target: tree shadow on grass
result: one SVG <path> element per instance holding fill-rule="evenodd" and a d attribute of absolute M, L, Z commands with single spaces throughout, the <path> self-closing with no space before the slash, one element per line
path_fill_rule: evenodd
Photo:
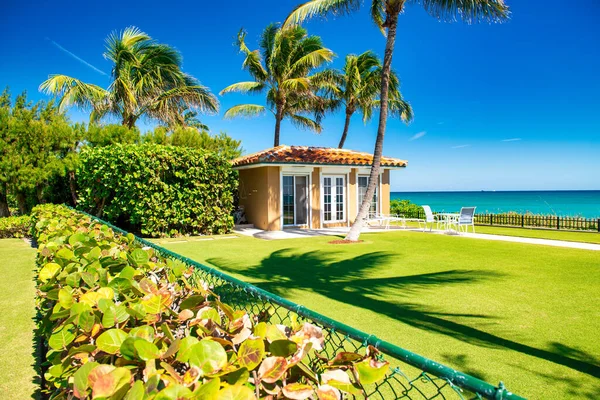
<path fill-rule="evenodd" d="M 330 255 L 322 252 L 314 251 L 298 254 L 292 249 L 281 249 L 272 253 L 255 266 L 237 265 L 226 259 L 214 258 L 207 261 L 225 271 L 261 280 L 256 285 L 275 294 L 285 297 L 287 292 L 294 289 L 313 292 L 342 303 L 348 304 L 382 314 L 416 328 L 449 336 L 474 345 L 491 348 L 505 348 L 567 367 L 595 377 L 600 377 L 600 368 L 593 357 L 583 352 L 566 351 L 569 347 L 555 343 L 547 349 L 541 349 L 498 336 L 469 325 L 453 321 L 456 318 L 471 320 L 493 319 L 493 316 L 477 314 L 459 314 L 435 311 L 423 305 L 402 301 L 404 295 L 420 290 L 434 290 L 439 287 L 450 285 L 464 285 L 503 277 L 499 272 L 475 270 L 450 270 L 432 273 L 376 278 L 371 276 L 373 271 L 378 270 L 384 265 L 389 265 L 393 259 L 398 257 L 398 253 L 374 252 L 342 260 L 336 260 Z M 390 290 L 394 292 L 393 297 L 389 297 Z"/>

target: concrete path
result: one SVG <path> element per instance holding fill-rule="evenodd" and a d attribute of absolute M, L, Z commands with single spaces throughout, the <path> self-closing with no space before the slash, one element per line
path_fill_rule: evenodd
<path fill-rule="evenodd" d="M 457 234 L 439 230 L 426 231 L 425 234 L 444 234 L 461 237 L 489 240 L 549 246 L 579 249 L 596 251 L 600 251 L 600 244 L 545 239 L 498 235 L 473 233 L 463 233 Z M 282 231 L 265 231 L 254 228 L 245 227 L 233 229 L 235 232 L 242 235 L 255 237 L 266 240 L 275 240 L 303 238 L 328 235 L 333 236 L 344 235 L 348 232 L 349 228 L 332 228 L 312 230 L 304 229 L 286 229 Z M 405 229 L 393 228 L 389 229 L 369 228 L 363 228 L 362 233 L 390 232 L 400 230 L 409 230 L 417 232 L 422 232 L 418 229 L 413 229 L 409 228 Z"/>

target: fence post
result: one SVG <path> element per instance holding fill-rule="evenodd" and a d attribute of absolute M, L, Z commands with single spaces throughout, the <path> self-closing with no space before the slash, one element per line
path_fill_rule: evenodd
<path fill-rule="evenodd" d="M 524 215 L 521 215 L 521 227 L 524 227 Z"/>
<path fill-rule="evenodd" d="M 490 226 L 494 225 L 493 224 L 493 214 L 490 214 L 489 216 L 490 222 Z"/>
<path fill-rule="evenodd" d="M 557 217 L 557 230 L 560 230 L 560 217 Z"/>
<path fill-rule="evenodd" d="M 598 218 L 597 223 L 597 229 L 600 234 L 600 218 Z"/>

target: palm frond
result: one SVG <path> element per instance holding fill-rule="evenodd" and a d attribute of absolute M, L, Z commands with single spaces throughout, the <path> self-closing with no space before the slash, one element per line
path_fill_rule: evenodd
<path fill-rule="evenodd" d="M 311 86 L 311 80 L 307 77 L 300 77 L 298 78 L 294 78 L 288 79 L 282 82 L 280 86 L 281 89 L 289 91 L 301 92 L 304 91 L 309 91 Z"/>
<path fill-rule="evenodd" d="M 407 124 L 413 121 L 414 115 L 412 107 L 410 104 L 401 98 L 399 99 L 393 99 L 389 101 L 389 111 L 391 116 L 399 117 L 403 122 Z"/>
<path fill-rule="evenodd" d="M 317 133 L 321 133 L 322 129 L 321 125 L 316 121 L 304 116 L 296 114 L 290 114 L 289 116 L 292 123 L 296 127 L 301 129 L 305 129 L 313 131 Z"/>
<path fill-rule="evenodd" d="M 418 4 L 422 5 L 427 13 L 440 20 L 452 22 L 460 19 L 467 23 L 472 23 L 481 21 L 499 23 L 506 21 L 510 16 L 510 11 L 504 0 L 409 0 L 408 3 Z"/>
<path fill-rule="evenodd" d="M 388 35 L 387 34 L 384 25 L 386 17 L 385 0 L 371 0 L 371 9 L 370 7 L 371 18 L 375 24 L 384 36 Z"/>
<path fill-rule="evenodd" d="M 237 105 L 228 109 L 224 115 L 224 119 L 230 119 L 238 117 L 254 117 L 262 115 L 266 112 L 266 108 L 264 106 L 253 104 L 244 104 L 242 105 Z"/>
<path fill-rule="evenodd" d="M 284 29 L 300 24 L 304 21 L 315 16 L 324 16 L 330 13 L 336 15 L 347 14 L 356 9 L 360 6 L 360 0 L 311 0 L 296 7 L 285 20 L 283 24 Z"/>
<path fill-rule="evenodd" d="M 244 30 L 240 30 L 239 34 L 238 32 L 237 44 L 239 51 L 246 55 L 246 57 L 242 65 L 244 69 L 248 70 L 253 77 L 257 80 L 261 81 L 265 81 L 268 77 L 268 73 L 263 66 L 260 54 L 258 50 L 252 51 L 249 49 L 245 43 L 246 32 Z"/>
<path fill-rule="evenodd" d="M 58 105 L 62 112 L 66 107 L 74 105 L 81 107 L 95 107 L 107 97 L 107 91 L 96 85 L 85 83 L 77 79 L 64 75 L 50 75 L 49 78 L 40 85 L 39 90 L 45 93 L 60 97 Z"/>
<path fill-rule="evenodd" d="M 324 48 L 319 48 L 305 55 L 299 59 L 291 66 L 290 70 L 290 74 L 294 74 L 297 72 L 304 70 L 311 70 L 309 69 L 317 68 L 323 64 L 332 60 L 335 54 L 330 49 Z"/>
<path fill-rule="evenodd" d="M 222 95 L 233 92 L 246 93 L 257 93 L 262 91 L 266 86 L 263 82 L 248 81 L 243 82 L 239 82 L 228 86 L 222 90 L 219 94 Z"/>

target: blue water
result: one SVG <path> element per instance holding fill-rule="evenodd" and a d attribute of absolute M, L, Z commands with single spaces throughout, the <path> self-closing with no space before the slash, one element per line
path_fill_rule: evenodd
<path fill-rule="evenodd" d="M 488 191 L 480 192 L 391 192 L 391 200 L 405 199 L 420 205 L 429 205 L 434 212 L 458 212 L 462 206 L 477 206 L 476 213 L 497 213 L 514 211 L 520 213 L 529 213 L 546 215 L 575 216 L 590 218 L 600 218 L 600 191 Z"/>

